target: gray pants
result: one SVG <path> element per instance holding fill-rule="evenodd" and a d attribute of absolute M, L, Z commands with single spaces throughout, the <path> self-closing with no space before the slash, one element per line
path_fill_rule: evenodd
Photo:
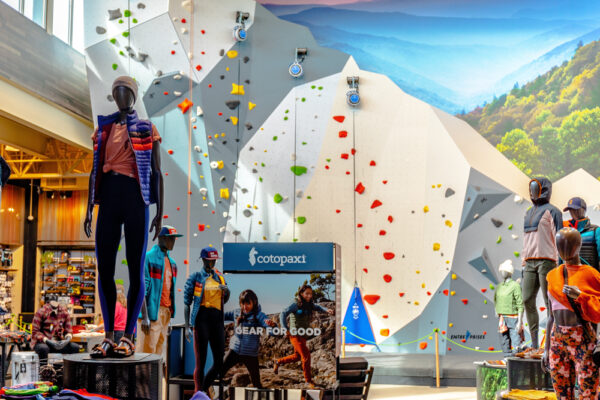
<path fill-rule="evenodd" d="M 546 309 L 548 309 L 548 305 L 547 284 L 546 277 L 549 272 L 556 267 L 556 262 L 549 260 L 527 260 L 523 272 L 522 287 L 523 301 L 529 329 L 532 340 L 532 347 L 538 348 L 538 344 L 539 316 L 536 301 L 538 290 L 541 288 Z"/>
<path fill-rule="evenodd" d="M 513 355 L 515 351 L 521 344 L 521 337 L 519 333 L 516 328 L 518 318 L 504 316 L 504 320 L 506 325 L 508 329 L 506 332 L 500 333 L 501 346 L 505 357 L 509 357 Z"/>

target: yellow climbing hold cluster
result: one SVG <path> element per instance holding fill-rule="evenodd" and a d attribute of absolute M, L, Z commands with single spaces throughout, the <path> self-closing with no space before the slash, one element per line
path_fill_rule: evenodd
<path fill-rule="evenodd" d="M 237 85 L 236 83 L 232 83 L 232 90 L 230 94 L 235 95 L 245 95 L 244 86 L 245 85 Z"/>

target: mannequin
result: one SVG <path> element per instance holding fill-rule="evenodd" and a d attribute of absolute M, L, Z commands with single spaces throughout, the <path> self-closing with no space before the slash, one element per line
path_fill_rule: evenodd
<path fill-rule="evenodd" d="M 230 293 L 223 275 L 214 268 L 218 255 L 217 250 L 209 246 L 200 251 L 203 264 L 203 268 L 190 276 L 186 282 L 184 296 L 185 336 L 189 343 L 193 335 L 196 360 L 194 375 L 195 391 L 201 390 L 207 392 L 217 376 L 222 374 L 225 342 L 224 319 L 223 306 L 228 301 Z M 212 352 L 213 358 L 213 365 L 204 378 L 204 369 L 206 360 L 208 343 Z M 193 303 L 191 318 L 192 325 L 190 325 L 190 307 Z M 190 326 L 194 327 L 193 333 Z"/>
<path fill-rule="evenodd" d="M 580 259 L 582 259 L 582 263 L 589 265 L 600 271 L 600 233 L 596 231 L 599 226 L 592 224 L 586 216 L 586 202 L 581 197 L 575 197 L 570 199 L 567 206 L 562 211 L 569 212 L 571 219 L 563 223 L 565 227 L 571 227 L 577 229 L 580 233 L 582 237 L 582 245 L 580 251 Z"/>
<path fill-rule="evenodd" d="M 87 236 L 91 237 L 92 212 L 95 204 L 99 205 L 96 229 L 96 253 L 98 261 L 98 284 L 106 337 L 104 341 L 92 350 L 91 357 L 102 358 L 110 356 L 123 357 L 131 356 L 135 351 L 133 340 L 136 323 L 144 298 L 144 260 L 149 232 L 155 231 L 154 240 L 161 229 L 163 208 L 163 182 L 160 167 L 160 136 L 151 121 L 139 120 L 134 107 L 137 95 L 137 83 L 129 76 L 122 76 L 114 80 L 112 94 L 119 110 L 115 113 L 107 116 L 98 116 L 98 127 L 93 136 L 94 146 L 94 165 L 90 176 L 88 206 L 84 227 Z M 116 289 L 114 279 L 116 259 L 122 229 L 124 229 L 126 254 L 130 283 L 128 295 L 127 321 L 124 335 L 117 346 L 114 342 L 114 313 L 116 301 Z M 149 219 L 149 205 L 155 203 L 157 211 L 148 231 Z"/>
<path fill-rule="evenodd" d="M 511 260 L 506 260 L 498 267 L 503 280 L 497 287 L 494 297 L 496 317 L 499 318 L 499 330 L 502 347 L 505 357 L 512 356 L 517 348 L 521 345 L 521 334 L 523 330 L 523 303 L 520 285 L 512 279 L 514 268 Z"/>
<path fill-rule="evenodd" d="M 555 233 L 563 227 L 562 214 L 559 209 L 550 204 L 552 184 L 547 178 L 539 177 L 531 180 L 529 185 L 530 197 L 533 204 L 527 211 L 524 220 L 523 263 L 523 274 L 522 289 L 524 305 L 532 341 L 532 347 L 537 350 L 539 346 L 538 330 L 539 326 L 539 318 L 536 300 L 538 292 L 541 287 L 546 308 L 548 308 L 547 288 L 546 277 L 549 272 L 556 267 L 558 256 L 555 243 Z"/>
<path fill-rule="evenodd" d="M 32 345 L 41 362 L 46 363 L 49 353 L 58 353 L 67 354 L 76 353 L 80 350 L 78 345 L 69 341 L 72 339 L 72 331 L 69 313 L 66 308 L 58 302 L 56 295 L 46 295 L 46 303 L 35 314 L 32 325 Z"/>
<path fill-rule="evenodd" d="M 550 345 L 546 347 L 542 361 L 542 369 L 551 374 L 555 392 L 559 400 L 575 400 L 574 389 L 577 382 L 579 387 L 579 400 L 596 400 L 600 374 L 593 360 L 593 354 L 596 344 L 596 333 L 590 323 L 600 323 L 600 272 L 587 265 L 582 265 L 579 255 L 581 244 L 581 234 L 575 229 L 568 227 L 560 230 L 556 236 L 556 243 L 561 257 L 565 263 L 548 274 L 549 317 L 547 327 L 550 337 L 549 341 Z"/>

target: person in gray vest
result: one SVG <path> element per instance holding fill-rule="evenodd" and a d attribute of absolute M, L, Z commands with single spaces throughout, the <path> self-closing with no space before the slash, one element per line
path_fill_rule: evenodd
<path fill-rule="evenodd" d="M 570 199 L 567 206 L 562 211 L 570 213 L 571 219 L 563 222 L 564 227 L 571 227 L 578 230 L 582 239 L 582 245 L 580 251 L 580 258 L 583 264 L 590 265 L 600 272 L 600 233 L 597 233 L 598 226 L 591 223 L 586 216 L 586 202 L 581 197 L 575 197 Z"/>

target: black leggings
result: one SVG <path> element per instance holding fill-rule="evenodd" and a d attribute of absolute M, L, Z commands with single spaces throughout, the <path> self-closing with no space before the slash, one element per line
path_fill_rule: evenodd
<path fill-rule="evenodd" d="M 110 174 L 104 174 L 100 188 L 100 204 L 96 228 L 96 253 L 98 262 L 99 290 L 100 300 L 106 333 L 114 330 L 114 321 L 116 302 L 116 287 L 114 279 L 117 253 L 121 237 L 122 226 L 124 225 L 126 256 L 129 273 L 129 283 L 127 315 L 125 334 L 132 334 L 136 326 L 137 319 L 144 299 L 144 263 L 147 243 L 149 211 L 142 198 L 139 184 L 136 179 L 121 175 L 114 175 Z"/>
<path fill-rule="evenodd" d="M 260 377 L 258 356 L 249 356 L 241 355 L 230 349 L 225 356 L 223 363 L 223 376 L 225 376 L 230 368 L 241 362 L 245 365 L 249 373 L 252 384 L 255 388 L 262 388 Z"/>
<path fill-rule="evenodd" d="M 194 334 L 194 344 L 196 360 L 196 366 L 194 374 L 194 378 L 196 390 L 201 390 L 206 392 L 213 383 L 217 375 L 221 376 L 223 368 L 223 362 L 225 339 L 223 316 L 222 311 L 212 308 L 201 307 L 196 315 Z M 209 342 L 213 357 L 213 365 L 204 378 L 204 372 Z"/>

